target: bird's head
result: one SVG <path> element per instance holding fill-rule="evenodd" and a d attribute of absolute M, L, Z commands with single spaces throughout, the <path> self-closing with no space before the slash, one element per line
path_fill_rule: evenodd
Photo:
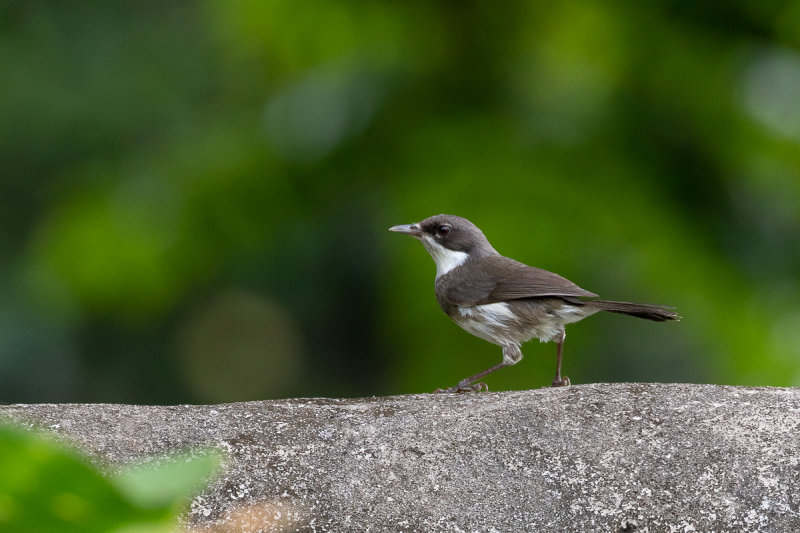
<path fill-rule="evenodd" d="M 390 231 L 411 235 L 419 239 L 435 261 L 437 268 L 437 278 L 445 274 L 470 258 L 497 253 L 477 226 L 463 217 L 442 214 L 430 217 L 418 223 L 391 227 Z"/>

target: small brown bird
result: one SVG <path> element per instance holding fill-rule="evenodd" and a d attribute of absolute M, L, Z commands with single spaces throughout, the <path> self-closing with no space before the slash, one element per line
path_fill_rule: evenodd
<path fill-rule="evenodd" d="M 534 338 L 542 342 L 555 341 L 557 345 L 557 365 L 552 387 L 570 385 L 570 379 L 561 375 L 562 354 L 566 324 L 576 322 L 599 311 L 608 311 L 656 321 L 679 320 L 679 316 L 671 307 L 604 300 L 556 274 L 524 264 L 499 254 L 491 245 L 480 229 L 467 219 L 452 215 L 436 215 L 415 224 L 395 226 L 388 230 L 417 237 L 434 260 L 437 268 L 435 290 L 438 303 L 445 313 L 467 332 L 502 347 L 503 362 L 462 380 L 450 389 L 438 389 L 437 392 L 457 392 L 487 390 L 487 386 L 477 381 L 502 367 L 515 364 L 522 359 L 521 344 Z"/>

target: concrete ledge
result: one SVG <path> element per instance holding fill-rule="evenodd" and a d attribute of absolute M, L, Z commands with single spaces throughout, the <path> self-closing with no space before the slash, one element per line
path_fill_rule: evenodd
<path fill-rule="evenodd" d="M 594 384 L 557 389 L 454 395 L 421 395 L 357 399 L 300 399 L 203 406 L 53 405 L 0 405 L 0 416 L 26 425 L 51 429 L 79 445 L 106 467 L 191 446 L 212 444 L 231 458 L 223 475 L 194 500 L 185 522 L 198 531 L 452 531 L 509 532 L 534 531 L 800 531 L 800 389 L 651 384 Z"/>

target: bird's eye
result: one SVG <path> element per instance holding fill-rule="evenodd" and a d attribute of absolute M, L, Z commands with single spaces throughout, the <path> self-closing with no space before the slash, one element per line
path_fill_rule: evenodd
<path fill-rule="evenodd" d="M 447 225 L 442 225 L 438 227 L 437 232 L 440 236 L 445 236 L 449 234 L 451 230 L 451 226 Z"/>

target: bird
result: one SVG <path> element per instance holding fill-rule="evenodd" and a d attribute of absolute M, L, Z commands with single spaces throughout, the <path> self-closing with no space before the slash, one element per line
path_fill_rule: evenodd
<path fill-rule="evenodd" d="M 601 311 L 623 314 L 659 322 L 681 319 L 672 307 L 600 299 L 598 295 L 584 289 L 560 275 L 516 261 L 497 252 L 480 229 L 470 221 L 460 216 L 442 214 L 427 218 L 417 223 L 393 226 L 388 230 L 418 238 L 436 264 L 435 293 L 439 306 L 456 324 L 471 334 L 502 348 L 502 362 L 462 380 L 454 386 L 435 392 L 467 392 L 488 390 L 488 386 L 478 380 L 500 369 L 518 363 L 523 357 L 520 345 L 534 338 L 544 342 L 554 341 L 557 347 L 556 370 L 551 387 L 571 385 L 569 378 L 562 375 L 562 357 L 566 326 Z"/>

